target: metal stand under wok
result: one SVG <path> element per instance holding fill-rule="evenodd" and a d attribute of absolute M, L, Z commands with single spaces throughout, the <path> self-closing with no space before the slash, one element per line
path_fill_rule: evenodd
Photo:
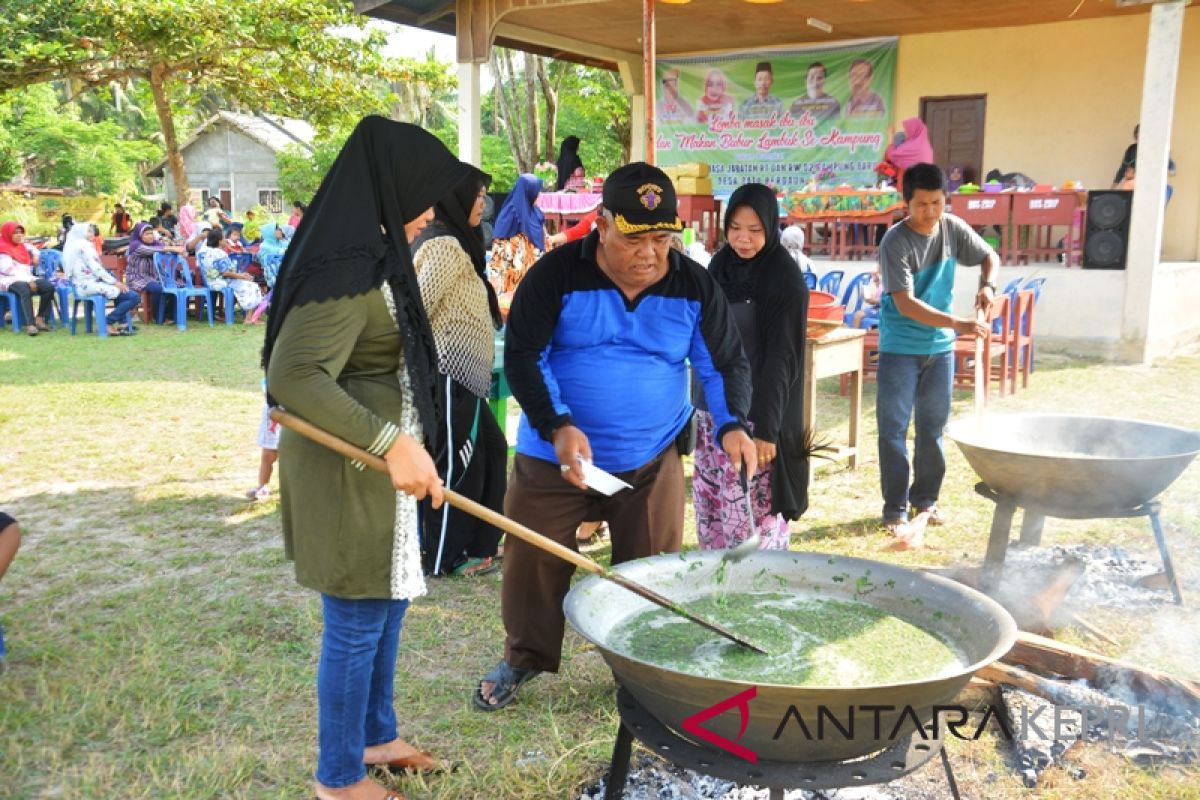
<path fill-rule="evenodd" d="M 623 796 L 629 769 L 633 738 L 637 739 L 653 752 L 678 766 L 718 778 L 769 788 L 771 800 L 782 800 L 785 790 L 801 789 L 818 790 L 884 783 L 915 771 L 940 752 L 951 796 L 956 800 L 960 797 L 950 764 L 939 737 L 924 738 L 916 731 L 885 750 L 871 756 L 847 761 L 794 763 L 760 760 L 753 764 L 736 756 L 698 745 L 678 735 L 658 721 L 624 688 L 620 686 L 616 695 L 620 721 L 604 796 L 605 800 L 620 800 Z"/>
<path fill-rule="evenodd" d="M 1148 516 L 1162 561 L 1163 569 L 1176 603 L 1182 605 L 1183 599 L 1160 519 L 1161 504 L 1154 499 L 1135 508 L 1098 513 L 1090 512 L 1082 515 L 1063 508 L 1052 508 L 1030 505 L 1020 505 L 1016 499 L 991 489 L 984 481 L 975 485 L 976 493 L 996 503 L 981 578 L 982 587 L 989 592 L 998 588 L 1003 571 L 1014 514 L 1018 507 L 1023 508 L 1023 513 L 1019 542 L 1020 546 L 1039 547 L 1046 517 L 1083 519 L 1130 518 Z"/>

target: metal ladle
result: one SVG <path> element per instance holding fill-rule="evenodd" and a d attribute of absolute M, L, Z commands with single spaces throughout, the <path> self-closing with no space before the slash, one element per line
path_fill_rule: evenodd
<path fill-rule="evenodd" d="M 761 539 L 756 526 L 747 473 L 743 463 L 739 475 L 740 482 L 744 497 L 750 534 L 749 538 L 732 548 L 726 550 L 722 558 L 723 563 L 735 563 L 742 560 L 760 548 Z"/>

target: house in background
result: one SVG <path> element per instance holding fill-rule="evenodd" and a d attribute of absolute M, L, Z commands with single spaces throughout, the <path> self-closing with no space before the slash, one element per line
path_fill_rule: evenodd
<path fill-rule="evenodd" d="M 276 155 L 290 145 L 298 145 L 311 153 L 315 130 L 306 121 L 267 114 L 248 114 L 220 111 L 197 128 L 181 146 L 193 203 L 202 209 L 211 196 L 219 197 L 224 208 L 234 215 L 260 204 L 277 214 L 290 204 L 290 198 L 284 198 L 279 187 Z M 176 196 L 174 183 L 165 159 L 146 170 L 145 177 L 162 179 L 165 196 L 173 201 Z"/>

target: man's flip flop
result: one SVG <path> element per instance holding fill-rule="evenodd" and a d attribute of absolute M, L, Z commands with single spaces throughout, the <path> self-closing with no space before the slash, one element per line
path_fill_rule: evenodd
<path fill-rule="evenodd" d="M 521 686 L 542 672 L 539 670 L 513 667 L 502 660 L 490 673 L 480 680 L 473 694 L 472 700 L 476 708 L 483 711 L 490 712 L 506 707 L 514 701 Z M 495 702 L 491 702 L 482 696 L 482 686 L 484 682 L 493 683 L 492 698 Z"/>

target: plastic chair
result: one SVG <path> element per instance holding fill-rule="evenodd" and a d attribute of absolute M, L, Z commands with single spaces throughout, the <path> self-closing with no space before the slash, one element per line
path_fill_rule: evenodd
<path fill-rule="evenodd" d="M 817 287 L 820 291 L 824 291 L 834 295 L 838 294 L 844 275 L 844 270 L 829 270 L 820 280 Z"/>
<path fill-rule="evenodd" d="M 106 315 L 107 298 L 103 294 L 83 295 L 75 294 L 70 319 L 70 330 L 72 336 L 76 335 L 78 311 L 80 303 L 84 304 L 85 333 L 93 333 L 93 317 L 95 321 L 95 332 L 100 338 L 108 338 Z"/>
<path fill-rule="evenodd" d="M 15 293 L 6 291 L 0 292 L 0 314 L 10 313 L 11 325 L 14 333 L 21 333 L 21 308 L 20 303 Z M 4 318 L 0 315 L 0 329 L 3 325 L 2 320 Z"/>
<path fill-rule="evenodd" d="M 855 313 L 865 308 L 864 293 L 866 286 L 871 282 L 872 272 L 863 272 L 854 277 L 847 286 L 841 301 L 846 310 L 844 321 L 846 325 L 852 325 Z M 873 317 L 877 326 L 877 307 L 872 307 L 865 310 L 863 319 L 858 327 L 866 328 L 871 327 L 865 323 Z"/>
<path fill-rule="evenodd" d="M 37 269 L 37 276 L 54 284 L 58 302 L 58 327 L 66 327 L 67 320 L 68 297 L 71 291 L 69 283 L 65 282 L 60 284 L 54 277 L 56 271 L 62 269 L 62 253 L 57 250 L 41 250 L 39 256 L 39 263 Z M 53 318 L 46 321 L 54 325 Z"/>
<path fill-rule="evenodd" d="M 1033 300 L 1027 325 L 1031 326 L 1032 322 L 1032 308 L 1039 302 L 1041 292 L 1046 280 L 1045 276 L 1028 279 L 1021 287 L 1022 290 L 1029 290 L 1033 292 Z M 1032 330 L 1030 326 L 1021 332 L 1030 337 L 1029 369 L 1033 370 L 1035 362 L 1035 347 L 1032 343 Z"/>
<path fill-rule="evenodd" d="M 210 328 L 215 326 L 214 313 L 210 290 L 205 286 L 195 286 L 189 263 L 178 253 L 165 253 L 161 252 L 154 255 L 154 265 L 157 278 L 163 287 L 164 301 L 159 306 L 157 322 L 161 324 L 165 315 L 166 295 L 175 299 L 176 324 L 177 330 L 186 330 L 186 314 L 190 299 L 195 298 L 206 306 Z M 176 279 L 176 275 L 181 276 L 182 286 Z"/>
<path fill-rule="evenodd" d="M 817 290 L 818 286 L 818 278 L 814 272 L 806 271 L 803 274 L 809 290 Z"/>
<path fill-rule="evenodd" d="M 1044 277 L 1031 278 L 1024 283 L 1020 288 L 1023 290 L 1032 290 L 1034 293 L 1034 302 L 1036 303 L 1040 298 L 1041 292 L 1046 280 L 1045 276 Z"/>
<path fill-rule="evenodd" d="M 1011 294 L 1016 291 L 1017 291 L 1021 284 L 1023 278 L 1019 277 L 1013 279 L 1007 284 L 1004 287 L 1000 292 L 1004 294 Z"/>
<path fill-rule="evenodd" d="M 215 296 L 220 295 L 223 301 L 224 315 L 226 325 L 232 325 L 234 321 L 235 308 L 234 289 L 228 284 L 221 289 L 215 289 L 211 287 L 208 277 L 205 271 L 201 268 L 200 273 L 201 283 Z M 249 267 L 253 259 L 253 254 L 247 253 L 230 253 L 228 257 L 236 271 L 243 272 Z"/>

